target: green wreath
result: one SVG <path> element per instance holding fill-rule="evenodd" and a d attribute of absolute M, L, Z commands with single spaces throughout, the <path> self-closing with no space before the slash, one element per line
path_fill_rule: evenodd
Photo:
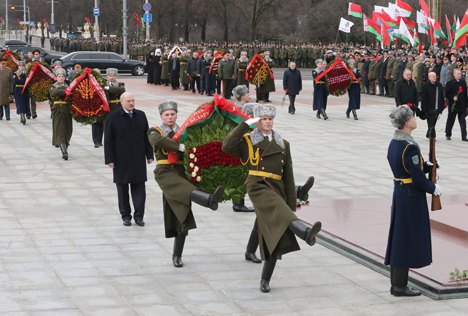
<path fill-rule="evenodd" d="M 346 69 L 345 71 L 343 67 L 339 69 L 333 69 L 325 75 L 325 83 L 328 93 L 330 94 L 338 97 L 344 95 L 349 89 L 352 83 L 353 78 L 352 77 Z M 344 75 L 344 71 L 349 76 L 351 77 L 349 78 L 351 79 L 334 84 L 333 83 L 333 87 L 330 87 L 329 82 L 329 76 L 331 72 L 333 75 L 340 76 Z M 336 59 L 334 59 L 328 63 L 327 68 L 331 67 L 336 61 Z M 350 66 L 348 62 L 342 59 L 341 61 L 343 61 L 349 70 Z"/>

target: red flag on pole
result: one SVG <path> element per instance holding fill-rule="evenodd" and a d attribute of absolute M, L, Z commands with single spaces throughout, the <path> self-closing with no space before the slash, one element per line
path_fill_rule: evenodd
<path fill-rule="evenodd" d="M 428 7 L 425 1 L 426 0 L 419 0 L 421 7 L 421 9 L 427 14 L 425 15 L 429 15 L 429 11 L 430 12 Z"/>

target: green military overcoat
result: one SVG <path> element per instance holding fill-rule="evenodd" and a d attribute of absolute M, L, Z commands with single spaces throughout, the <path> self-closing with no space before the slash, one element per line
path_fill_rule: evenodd
<path fill-rule="evenodd" d="M 66 85 L 59 88 L 57 83 L 50 85 L 49 89 L 49 93 L 53 102 L 52 111 L 52 118 L 53 130 L 52 145 L 58 145 L 63 143 L 68 145 L 72 136 L 73 130 L 73 126 L 72 117 L 70 112 L 70 108 L 68 104 L 65 100 L 66 95 L 65 90 L 67 87 Z"/>

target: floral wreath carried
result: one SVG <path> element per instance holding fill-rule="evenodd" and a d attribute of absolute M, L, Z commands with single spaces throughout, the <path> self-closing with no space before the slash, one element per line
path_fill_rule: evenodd
<path fill-rule="evenodd" d="M 222 98 L 215 94 L 214 101 L 205 104 L 200 107 L 193 113 L 189 117 L 174 136 L 173 139 L 185 144 L 186 149 L 184 153 L 184 162 L 187 178 L 190 181 L 198 188 L 209 193 L 213 193 L 218 186 L 222 185 L 225 189 L 222 201 L 227 200 L 232 200 L 237 203 L 243 198 L 246 193 L 244 182 L 248 175 L 248 167 L 242 163 L 240 159 L 226 153 L 221 150 L 222 142 L 232 130 L 236 128 L 239 123 L 249 118 L 240 108 Z M 177 153 L 170 152 L 168 158 L 169 162 L 173 161 L 177 161 Z"/>
<path fill-rule="evenodd" d="M 11 69 L 12 69 L 13 72 L 16 72 L 18 69 L 18 62 L 21 61 L 21 57 L 17 52 L 13 52 L 10 50 L 9 50 L 2 53 L 1 52 L 0 58 L 6 58 L 7 60 L 7 67 Z"/>
<path fill-rule="evenodd" d="M 263 58 L 257 53 L 249 62 L 246 69 L 245 80 L 247 80 L 253 85 L 257 86 L 259 80 L 261 85 L 265 84 L 268 78 L 268 74 L 274 80 L 274 76 L 270 68 Z"/>
<path fill-rule="evenodd" d="M 102 87 L 107 85 L 107 81 L 102 77 L 100 73 L 85 67 L 85 69 L 76 74 L 75 74 L 69 87 L 65 90 L 67 94 L 66 101 L 67 99 L 73 119 L 77 122 L 83 124 L 91 124 L 104 118 L 106 113 L 110 111 L 107 100 L 108 98 L 107 91 Z"/>
<path fill-rule="evenodd" d="M 218 71 L 219 63 L 223 57 L 222 54 L 218 53 L 213 59 L 209 70 L 209 74 L 214 74 L 216 80 L 220 80 L 219 74 Z"/>
<path fill-rule="evenodd" d="M 48 100 L 48 92 L 50 84 L 56 80 L 55 76 L 52 71 L 49 65 L 44 62 L 37 61 L 33 64 L 30 64 L 27 71 L 26 76 L 26 81 L 23 90 L 28 88 L 30 96 L 35 98 L 39 102 Z"/>
<path fill-rule="evenodd" d="M 327 66 L 327 70 L 321 73 L 315 80 L 317 82 L 325 76 L 325 83 L 328 93 L 338 97 L 344 95 L 350 87 L 353 80 L 358 81 L 350 67 L 347 61 L 343 60 L 340 58 L 336 58 L 336 60 L 332 60 Z"/>

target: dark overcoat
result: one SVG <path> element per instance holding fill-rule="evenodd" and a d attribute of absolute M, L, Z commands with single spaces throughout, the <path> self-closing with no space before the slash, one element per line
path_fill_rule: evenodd
<path fill-rule="evenodd" d="M 415 81 L 411 79 L 408 81 L 402 78 L 396 82 L 394 90 L 394 96 L 397 107 L 404 104 L 411 104 L 417 107 L 418 103 L 418 99 L 416 87 L 414 82 Z"/>
<path fill-rule="evenodd" d="M 315 79 L 319 76 L 321 72 L 319 72 L 318 68 L 312 71 L 314 91 L 313 98 L 313 110 L 315 111 L 321 109 L 326 109 L 327 103 L 328 93 L 325 82 L 325 78 L 321 77 L 323 78 L 317 83 L 316 84 Z"/>
<path fill-rule="evenodd" d="M 29 106 L 29 93 L 28 89 L 24 89 L 24 93 L 22 93 L 26 79 L 26 74 L 21 74 L 21 75 L 17 72 L 16 71 L 13 75 L 13 80 L 15 88 L 14 90 L 15 100 L 17 110 L 17 114 L 23 114 L 27 113 L 27 109 Z"/>
<path fill-rule="evenodd" d="M 249 175 L 245 182 L 247 192 L 254 206 L 258 224 L 259 242 L 262 259 L 267 260 L 271 255 L 280 258 L 283 254 L 300 249 L 294 234 L 288 227 L 291 222 L 298 219 L 295 214 L 296 208 L 296 193 L 290 149 L 290 145 L 286 140 L 282 140 L 284 149 L 277 143 L 274 136 L 271 141 L 266 138 L 254 145 L 252 143 L 251 134 L 247 134 L 251 129 L 245 122 L 241 122 L 228 136 L 223 142 L 222 150 L 227 153 L 239 158 L 248 165 Z M 254 175 L 250 172 L 263 172 L 264 175 Z M 280 180 L 272 178 L 269 175 L 281 176 Z M 257 158 L 250 156 L 249 151 L 253 156 L 258 155 Z"/>
<path fill-rule="evenodd" d="M 436 107 L 436 93 L 438 89 L 438 106 L 437 113 L 440 114 L 445 108 L 445 98 L 443 88 L 441 82 L 436 81 L 434 85 L 431 81 L 427 81 L 422 85 L 421 100 L 421 111 L 427 114 L 433 113 Z"/>
<path fill-rule="evenodd" d="M 148 159 L 153 159 L 153 150 L 148 140 L 147 133 L 149 128 L 147 119 L 145 113 L 140 110 L 134 109 L 132 117 L 127 114 L 122 107 L 116 111 L 110 113 L 107 118 L 105 133 L 104 149 L 105 157 L 105 164 L 114 163 L 113 173 L 114 177 L 114 183 L 120 184 L 137 183 L 147 182 L 147 173 L 146 168 Z"/>
<path fill-rule="evenodd" d="M 161 80 L 161 71 L 162 65 L 160 64 L 161 58 L 161 56 L 155 55 L 153 59 L 153 80 L 154 84 L 160 84 Z"/>
<path fill-rule="evenodd" d="M 72 116 L 70 112 L 70 108 L 68 104 L 65 100 L 66 94 L 65 89 L 69 86 L 66 85 L 58 87 L 58 83 L 50 85 L 49 89 L 49 93 L 53 102 L 52 109 L 52 120 L 53 130 L 52 145 L 58 145 L 62 143 L 68 145 L 71 139 L 73 131 L 73 125 Z"/>
<path fill-rule="evenodd" d="M 211 57 L 204 60 L 203 64 L 206 70 L 205 81 L 205 89 L 216 89 L 216 78 L 213 72 L 210 75 L 209 71 L 211 66 L 212 59 Z"/>
<path fill-rule="evenodd" d="M 165 234 L 166 238 L 175 237 L 180 233 L 188 234 L 188 230 L 195 229 L 196 224 L 191 207 L 191 203 L 190 196 L 192 191 L 198 189 L 194 185 L 187 180 L 183 163 L 183 158 L 180 154 L 179 164 L 167 164 L 168 154 L 169 151 L 178 151 L 179 147 L 179 143 L 171 138 L 176 134 L 172 131 L 165 136 L 160 127 L 154 127 L 149 129 L 148 134 L 148 139 L 154 150 L 154 154 L 158 162 L 154 172 L 155 179 L 159 186 L 163 192 L 163 209 L 165 228 Z"/>
<path fill-rule="evenodd" d="M 370 85 L 369 76 L 369 67 L 371 63 L 370 59 L 364 62 L 363 71 L 363 80 L 362 78 L 363 85 L 368 86 Z"/>
<path fill-rule="evenodd" d="M 348 105 L 348 109 L 353 109 L 357 110 L 360 109 L 361 97 L 360 80 L 353 80 L 349 89 L 348 90 L 349 101 Z M 359 71 L 359 69 L 355 69 L 355 77 L 358 79 L 362 76 L 361 75 Z"/>
<path fill-rule="evenodd" d="M 386 254 L 385 259 L 385 264 L 397 268 L 420 268 L 431 264 L 432 260 L 430 223 L 426 193 L 432 194 L 435 190 L 435 184 L 428 180 L 424 174 L 430 169 L 422 158 L 419 147 L 414 142 L 405 140 L 398 140 L 394 138 L 390 143 L 387 157 L 395 179 L 404 179 L 405 183 L 401 180 L 394 180 L 394 190 L 392 204 L 391 220 Z M 400 134 L 405 132 L 397 131 L 395 135 Z"/>
<path fill-rule="evenodd" d="M 450 104 L 448 104 L 449 108 L 449 112 L 452 112 L 451 107 L 452 109 L 453 101 L 454 97 L 458 95 L 458 99 L 456 103 L 455 110 L 457 112 L 463 112 L 467 110 L 468 106 L 467 90 L 467 86 L 465 80 L 461 79 L 457 82 L 456 78 L 451 80 L 446 83 L 446 97 Z M 461 87 L 462 91 L 463 92 L 459 92 Z"/>
<path fill-rule="evenodd" d="M 290 95 L 298 95 L 299 93 L 302 89 L 302 80 L 300 71 L 296 68 L 293 72 L 290 68 L 284 71 L 283 80 L 283 88 L 285 92 L 288 88 L 289 90 L 290 91 L 285 94 Z"/>
<path fill-rule="evenodd" d="M 178 58 L 172 59 L 173 58 L 169 59 L 168 66 L 169 78 L 171 83 L 178 83 L 179 81 L 179 79 L 181 68 L 180 60 Z M 174 63 L 176 64 L 174 69 Z"/>
<path fill-rule="evenodd" d="M 274 78 L 271 78 L 270 72 L 268 70 L 267 78 L 264 84 L 260 86 L 260 88 L 259 92 L 262 93 L 268 93 L 276 91 L 275 88 Z M 271 60 L 267 61 L 265 59 L 266 64 L 267 64 L 271 71 L 273 73 L 272 69 L 275 67 L 275 63 Z"/>

